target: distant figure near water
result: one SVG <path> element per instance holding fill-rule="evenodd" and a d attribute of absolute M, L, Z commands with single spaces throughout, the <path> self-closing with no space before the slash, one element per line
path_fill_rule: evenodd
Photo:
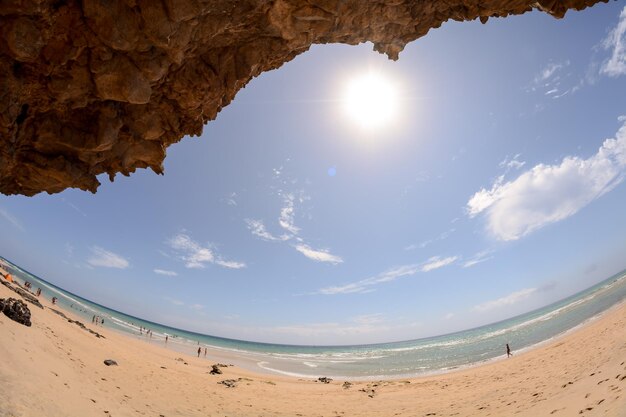
<path fill-rule="evenodd" d="M 507 357 L 513 356 L 512 355 L 511 350 L 508 343 L 506 345 Z"/>
<path fill-rule="evenodd" d="M 197 356 L 199 357 L 201 352 L 201 348 L 199 347 L 197 352 Z"/>

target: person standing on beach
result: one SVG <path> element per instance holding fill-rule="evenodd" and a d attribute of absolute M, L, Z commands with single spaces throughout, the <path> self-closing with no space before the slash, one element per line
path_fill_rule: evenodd
<path fill-rule="evenodd" d="M 204 357 L 206 357 L 207 353 L 207 349 L 205 346 L 204 351 Z"/>
<path fill-rule="evenodd" d="M 201 348 L 199 346 L 198 348 L 197 355 L 199 359 L 199 357 L 201 352 Z"/>
<path fill-rule="evenodd" d="M 168 341 L 168 335 L 166 335 L 165 339 L 165 343 L 169 342 Z"/>
<path fill-rule="evenodd" d="M 511 356 L 512 356 L 512 355 L 508 342 L 506 345 L 507 358 Z"/>

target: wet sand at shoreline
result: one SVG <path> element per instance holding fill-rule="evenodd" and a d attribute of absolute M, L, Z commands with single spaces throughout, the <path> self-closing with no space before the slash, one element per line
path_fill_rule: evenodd
<path fill-rule="evenodd" d="M 187 355 L 89 323 L 84 323 L 85 327 L 105 336 L 100 338 L 53 312 L 49 300 L 41 300 L 44 310 L 30 304 L 32 327 L 22 326 L 0 313 L 0 416 L 277 416 L 592 416 L 626 416 L 626 302 L 611 310 L 598 319 L 552 342 L 504 360 L 436 376 L 378 381 L 353 381 L 345 385 L 342 379 L 327 384 L 309 379 L 255 373 L 236 366 L 220 368 L 224 374 L 210 375 L 211 364 L 225 360 L 223 355 L 197 358 L 192 345 Z M 0 298 L 22 298 L 2 285 L 0 289 Z M 105 366 L 104 359 L 114 359 L 118 366 Z M 69 318 L 80 320 L 71 311 L 62 311 Z M 231 379 L 235 385 L 231 388 L 219 382 Z"/>

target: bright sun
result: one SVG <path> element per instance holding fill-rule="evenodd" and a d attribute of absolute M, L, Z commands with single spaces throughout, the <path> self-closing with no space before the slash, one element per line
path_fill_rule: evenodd
<path fill-rule="evenodd" d="M 359 77 L 352 79 L 347 86 L 344 99 L 344 104 L 347 115 L 358 125 L 363 129 L 372 130 L 386 127 L 393 122 L 398 110 L 397 108 L 398 100 L 396 91 L 394 85 L 387 79 L 381 75 L 376 73 L 370 72 Z"/>

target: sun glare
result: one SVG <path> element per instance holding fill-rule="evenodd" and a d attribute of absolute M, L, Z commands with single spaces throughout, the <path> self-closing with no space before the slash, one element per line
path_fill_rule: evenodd
<path fill-rule="evenodd" d="M 352 79 L 348 84 L 345 92 L 344 101 L 345 110 L 350 119 L 360 127 L 367 130 L 371 130 L 383 128 L 388 126 L 393 122 L 398 111 L 397 106 L 398 99 L 396 90 L 392 82 L 380 74 L 371 72 Z"/>

